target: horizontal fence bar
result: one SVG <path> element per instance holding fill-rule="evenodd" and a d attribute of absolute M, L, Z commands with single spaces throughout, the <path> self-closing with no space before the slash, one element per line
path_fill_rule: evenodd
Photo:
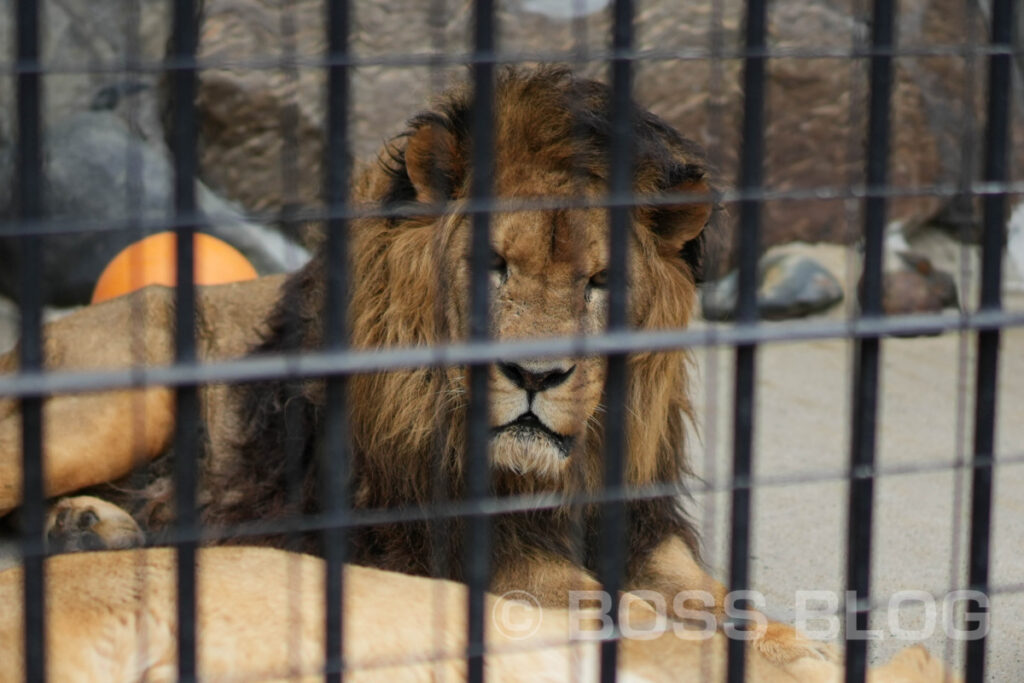
<path fill-rule="evenodd" d="M 486 516 L 560 508 L 567 504 L 585 506 L 624 501 L 642 501 L 681 495 L 678 484 L 667 483 L 606 490 L 598 493 L 563 496 L 556 494 L 526 494 L 486 499 L 482 501 L 452 501 L 432 506 L 353 510 L 348 512 L 309 514 L 297 519 L 248 522 L 229 526 L 207 526 L 200 532 L 185 534 L 171 530 L 161 537 L 165 543 L 194 542 L 214 542 L 222 540 L 322 531 L 334 527 L 347 529 L 390 524 L 461 518 L 469 515 Z M 829 472 L 754 477 L 738 484 L 760 490 L 778 487 L 836 483 L 850 482 L 850 471 Z M 990 466 L 995 460 L 991 458 L 965 463 L 923 463 L 919 465 L 875 467 L 869 472 L 857 473 L 888 478 L 939 474 Z M 730 479 L 728 483 L 718 484 L 695 482 L 687 487 L 687 495 L 696 496 L 731 493 L 737 484 Z M 1024 452 L 999 456 L 1000 466 L 1024 466 Z"/>
<path fill-rule="evenodd" d="M 1024 194 L 1024 181 L 975 183 L 965 186 L 961 183 L 946 183 L 918 187 L 898 188 L 892 187 L 830 186 L 785 190 L 761 189 L 726 189 L 711 194 L 689 193 L 665 193 L 654 197 L 627 195 L 623 196 L 607 195 L 599 199 L 582 198 L 574 199 L 557 198 L 501 199 L 461 202 L 457 205 L 431 204 L 385 207 L 378 204 L 355 204 L 332 210 L 317 208 L 291 208 L 287 219 L 282 219 L 280 212 L 255 212 L 240 219 L 272 224 L 297 224 L 337 219 L 352 220 L 363 218 L 402 218 L 444 215 L 454 211 L 468 215 L 482 212 L 487 214 L 540 210 L 633 207 L 639 205 L 655 208 L 683 203 L 710 203 L 725 205 L 747 201 L 766 202 L 863 199 L 874 197 L 890 199 L 925 197 L 954 198 L 967 192 L 975 196 Z M 50 235 L 87 231 L 98 232 L 133 229 L 144 229 L 151 232 L 176 229 L 199 221 L 208 222 L 204 214 L 186 214 L 158 219 L 145 219 L 137 217 L 111 220 L 54 218 L 43 221 L 14 220 L 5 222 L 5 235 L 29 234 Z"/>
<path fill-rule="evenodd" d="M 0 72 L 15 74 L 30 73 L 58 75 L 120 73 L 160 74 L 177 70 L 230 70 L 277 71 L 283 69 L 323 69 L 331 67 L 461 67 L 481 63 L 516 66 L 526 62 L 557 62 L 575 66 L 606 63 L 612 59 L 621 58 L 641 63 L 664 61 L 735 61 L 753 57 L 777 59 L 833 59 L 840 60 L 865 59 L 880 55 L 909 58 L 1016 55 L 1013 47 L 960 44 L 942 44 L 937 45 L 915 45 L 898 48 L 882 49 L 837 47 L 833 48 L 769 47 L 761 50 L 727 49 L 714 52 L 706 48 L 614 50 L 600 49 L 581 53 L 576 50 L 501 51 L 476 54 L 467 53 L 415 52 L 410 53 L 337 58 L 297 55 L 293 57 L 257 57 L 238 59 L 214 57 L 204 57 L 191 60 L 170 58 L 166 61 L 142 59 L 128 60 L 119 57 L 108 62 L 65 62 L 60 60 L 28 61 L 20 64 L 0 60 Z"/>
<path fill-rule="evenodd" d="M 0 397 L 8 397 L 86 392 L 153 385 L 177 386 L 195 384 L 248 382 L 283 377 L 312 378 L 403 369 L 413 367 L 477 364 L 538 357 L 603 355 L 751 344 L 852 338 L 899 334 L 931 335 L 954 331 L 1024 327 L 1024 311 L 986 311 L 964 315 L 958 314 L 905 315 L 871 319 L 725 325 L 698 329 L 651 331 L 624 331 L 590 336 L 492 342 L 463 342 L 444 346 L 365 350 L 321 351 L 242 358 L 236 360 L 166 366 L 135 367 L 122 370 L 41 372 L 25 371 L 11 375 L 0 375 Z"/>

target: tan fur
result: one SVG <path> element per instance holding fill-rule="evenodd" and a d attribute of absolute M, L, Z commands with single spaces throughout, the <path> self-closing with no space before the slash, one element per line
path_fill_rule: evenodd
<path fill-rule="evenodd" d="M 162 387 L 54 396 L 47 399 L 44 407 L 45 487 L 50 497 L 118 479 L 135 466 L 160 454 L 169 445 L 174 425 L 173 391 Z M 45 364 L 48 370 L 84 371 L 167 365 L 173 361 L 173 290 L 154 285 L 136 293 L 77 311 L 46 326 Z M 272 276 L 253 281 L 198 288 L 200 320 L 196 330 L 200 358 L 218 360 L 241 356 L 255 343 L 260 326 L 275 302 L 284 276 Z M 0 399 L 0 516 L 16 507 L 21 502 L 21 422 L 16 400 Z M 203 387 L 205 421 L 216 452 L 237 439 L 238 420 L 222 385 Z M 17 369 L 17 348 L 0 357 L 0 368 Z"/>
<path fill-rule="evenodd" d="M 467 338 L 470 219 L 459 211 L 468 193 L 468 144 L 454 120 L 470 105 L 467 91 L 455 89 L 444 96 L 433 112 L 420 116 L 387 152 L 399 166 L 369 165 L 354 185 L 353 204 L 368 209 L 387 208 L 398 177 L 405 173 L 422 215 L 393 219 L 374 214 L 351 222 L 351 333 L 353 346 L 366 349 L 434 345 Z M 362 508 L 417 506 L 435 501 L 436 470 L 456 496 L 461 488 L 468 386 L 463 367 L 413 369 L 353 376 L 349 382 L 355 507 Z M 607 324 L 608 298 L 601 275 L 608 267 L 608 211 L 600 207 L 502 210 L 492 216 L 492 247 L 504 267 L 491 272 L 491 336 L 503 340 L 599 333 Z M 553 198 L 599 202 L 608 192 L 607 148 L 599 120 L 608 112 L 607 89 L 557 69 L 502 73 L 496 90 L 495 195 L 519 202 Z M 700 150 L 649 114 L 638 110 L 633 190 L 637 198 L 628 235 L 630 324 L 639 330 L 676 329 L 687 326 L 694 304 L 696 263 L 684 250 L 699 237 L 709 219 L 708 186 Z M 523 372 L 562 374 L 566 380 L 530 397 L 498 366 L 490 368 L 490 427 L 505 426 L 531 405 L 538 422 L 570 444 L 562 448 L 539 430 L 496 431 L 489 446 L 497 494 L 593 494 L 603 489 L 605 358 L 598 357 L 516 359 Z M 212 523 L 231 523 L 281 514 L 284 486 L 263 476 L 259 464 L 283 470 L 284 405 L 306 401 L 317 420 L 323 414 L 323 383 L 308 382 L 297 396 L 262 387 L 204 387 L 200 398 L 209 441 L 201 500 Z M 59 495 L 116 478 L 165 449 L 173 427 L 173 394 L 164 388 L 84 397 L 57 396 L 46 403 L 46 474 L 48 495 Z M 263 338 L 262 350 L 294 352 L 321 347 L 326 264 L 322 253 L 285 283 L 271 278 L 199 290 L 197 341 L 203 359 L 239 357 Z M 682 351 L 630 354 L 626 393 L 626 482 L 633 487 L 680 484 L 686 473 L 685 424 L 691 408 L 687 395 L 687 355 Z M 172 361 L 173 292 L 153 287 L 140 293 L 84 310 L 47 328 L 47 366 L 51 369 L 82 369 L 122 365 L 128 359 L 151 366 Z M 567 505 L 557 511 L 508 518 L 496 544 L 493 590 L 530 590 L 551 606 L 566 605 L 568 590 L 594 587 L 595 579 L 571 552 L 571 517 L 580 512 Z M 662 590 L 670 605 L 675 592 L 713 583 L 696 562 L 697 538 L 667 493 L 656 512 L 633 510 L 625 587 Z M 359 562 L 410 572 L 428 573 L 431 554 L 420 531 L 370 529 L 364 548 L 384 548 L 384 555 L 357 554 Z M 17 412 L 9 405 L 0 427 L 0 513 L 20 501 L 20 451 Z M 779 625 L 766 648 L 781 661 L 829 652 Z M 457 578 L 461 555 L 457 530 L 447 554 L 449 576 Z M 575 108 L 587 108 L 597 128 L 581 131 Z M 666 195 L 694 194 L 695 201 L 653 206 Z M 286 346 L 288 315 L 298 330 L 298 346 Z M 586 505 L 583 520 L 594 531 L 597 510 Z M 316 497 L 317 476 L 311 469 L 306 493 Z M 438 216 L 435 204 L 443 199 L 451 205 Z"/>
<path fill-rule="evenodd" d="M 156 549 L 57 556 L 48 560 L 47 671 L 51 680 L 87 683 L 176 680 L 175 558 L 172 549 Z M 269 549 L 234 547 L 201 550 L 198 565 L 198 667 L 202 680 L 321 680 L 324 648 L 323 563 L 316 558 Z M 466 589 L 459 584 L 351 566 L 345 569 L 344 598 L 346 680 L 398 682 L 465 679 Z M 595 681 L 598 667 L 595 642 L 569 644 L 570 613 L 489 596 L 485 609 L 488 654 L 485 666 L 488 681 Z M 622 640 L 620 646 L 620 680 L 689 683 L 723 678 L 725 641 L 719 634 L 708 641 L 683 639 L 670 632 L 658 635 L 649 640 Z M 22 571 L 14 569 L 0 574 L 0 683 L 23 680 Z M 842 680 L 842 668 L 833 663 L 804 659 L 785 667 L 770 663 L 754 651 L 748 651 L 747 681 L 762 683 L 784 682 L 835 683 Z M 910 648 L 868 675 L 870 683 L 939 683 L 946 680 L 942 664 L 921 648 Z M 516 628 L 537 623 L 537 630 L 523 638 Z M 648 628 L 642 609 L 635 614 L 637 629 Z"/>
<path fill-rule="evenodd" d="M 608 194 L 608 88 L 551 67 L 530 72 L 502 71 L 496 84 L 494 192 L 505 204 L 490 219 L 495 264 L 490 273 L 491 337 L 501 340 L 595 334 L 606 328 L 609 304 L 602 273 L 608 268 L 609 210 L 596 205 Z M 470 218 L 463 213 L 472 173 L 465 124 L 471 98 L 463 88 L 447 92 L 355 180 L 351 203 L 368 214 L 350 222 L 350 339 L 357 349 L 437 346 L 468 338 Z M 519 359 L 489 367 L 492 485 L 496 496 L 547 493 L 567 502 L 559 508 L 495 516 L 494 591 L 529 590 L 550 606 L 565 606 L 569 590 L 594 587 L 594 552 L 574 538 L 578 520 L 592 546 L 599 532 L 596 505 L 569 505 L 570 498 L 604 489 L 605 358 L 593 356 Z M 319 510 L 318 448 L 326 402 L 324 382 L 277 380 L 239 387 L 205 386 L 200 397 L 208 441 L 200 499 L 206 521 L 216 525 L 278 518 Z M 462 367 L 422 367 L 352 376 L 348 381 L 353 505 L 359 509 L 421 507 L 461 493 L 466 451 L 467 372 Z M 700 568 L 696 530 L 677 507 L 688 468 L 684 443 L 690 412 L 686 352 L 633 353 L 627 357 L 625 479 L 628 487 L 665 486 L 662 497 L 629 501 L 625 589 L 656 589 L 671 605 L 677 592 L 710 586 L 720 616 L 723 589 Z M 630 327 L 643 330 L 683 329 L 692 315 L 699 259 L 693 255 L 711 215 L 707 173 L 700 148 L 639 107 L 634 112 L 635 167 L 628 236 Z M 45 427 L 47 493 L 55 496 L 114 479 L 160 454 L 170 440 L 174 420 L 172 394 L 162 387 L 87 396 L 59 396 L 47 400 Z M 329 266 L 323 251 L 293 276 L 199 289 L 197 341 L 203 359 L 232 358 L 250 351 L 296 353 L 322 348 L 326 274 Z M 48 369 L 67 369 L 168 364 L 173 357 L 173 291 L 152 289 L 84 310 L 46 328 Z M 456 521 L 448 533 L 430 534 L 425 524 L 397 524 L 355 529 L 352 534 L 355 561 L 388 569 L 461 578 L 462 536 Z M 21 460 L 17 409 L 0 403 L 0 514 L 20 503 Z M 830 658 L 828 646 L 807 641 L 789 627 L 775 623 L 755 646 L 781 664 L 808 655 Z M 304 466 L 300 506 L 287 500 L 288 440 L 302 442 Z M 291 433 L 285 407 L 302 410 L 303 433 Z M 536 390 L 518 386 L 524 376 L 559 379 Z M 523 201 L 562 199 L 562 208 L 522 208 Z M 537 420 L 531 427 L 513 423 L 529 407 Z M 433 557 L 444 556 L 446 569 L 432 568 Z M 404 209 L 396 219 L 379 210 Z"/>
<path fill-rule="evenodd" d="M 96 497 L 88 496 L 75 496 L 61 499 L 49 509 L 44 525 L 44 531 L 49 551 L 71 551 L 113 549 L 123 549 L 141 546 L 145 541 L 145 536 L 136 521 L 124 510 Z"/>
<path fill-rule="evenodd" d="M 363 348 L 436 344 L 466 338 L 468 330 L 469 219 L 454 211 L 426 230 L 426 219 L 413 219 L 398 227 L 380 218 L 353 224 L 353 344 Z M 608 267 L 608 213 L 603 209 L 505 211 L 492 215 L 492 248 L 509 266 L 505 283 L 492 275 L 491 335 L 498 340 L 600 333 L 606 325 L 606 293 L 596 290 L 587 302 L 584 292 L 589 278 Z M 595 177 L 582 180 L 565 105 L 554 100 L 533 80 L 508 78 L 496 101 L 496 195 L 522 201 L 558 198 L 598 201 L 607 194 L 607 169 L 599 162 L 586 167 Z M 419 369 L 353 378 L 354 424 L 367 453 L 420 453 L 444 442 L 454 454 L 465 452 L 465 429 L 458 419 L 437 421 L 439 397 L 450 397 L 456 407 L 464 403 L 466 387 L 460 369 L 445 373 Z M 539 397 L 541 418 L 557 432 L 579 436 L 580 481 L 570 480 L 567 465 L 540 439 L 518 446 L 500 438 L 492 443 L 492 462 L 546 481 L 540 488 L 594 493 L 600 488 L 601 436 L 590 431 L 599 426 L 604 360 L 600 358 L 545 358 L 519 362 L 539 368 L 577 366 L 569 382 Z M 681 416 L 690 413 L 685 352 L 635 354 L 630 358 L 628 482 L 639 486 L 676 478 L 675 463 L 665 462 L 665 453 L 676 453 L 682 439 Z M 707 203 L 680 208 L 680 229 L 663 238 L 642 227 L 630 232 L 631 325 L 640 329 L 677 329 L 687 326 L 694 306 L 694 276 L 676 252 L 698 235 L 710 216 Z M 467 165 L 451 135 L 430 124 L 420 125 L 398 146 L 421 201 L 436 201 L 424 163 L 460 168 Z M 509 380 L 491 368 L 491 423 L 494 428 L 515 417 L 522 404 Z M 710 189 L 703 179 L 677 188 L 659 187 L 654 168 L 639 167 L 633 187 L 641 202 L 669 191 L 703 193 Z M 356 200 L 376 205 L 388 192 L 388 178 L 372 167 Z M 679 150 L 678 161 L 700 164 L 702 159 Z M 465 185 L 453 189 L 456 203 L 466 195 Z M 637 218 L 641 225 L 646 214 L 638 209 Z"/>

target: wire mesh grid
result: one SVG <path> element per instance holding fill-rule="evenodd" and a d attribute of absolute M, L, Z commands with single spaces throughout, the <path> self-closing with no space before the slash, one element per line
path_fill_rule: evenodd
<path fill-rule="evenodd" d="M 1007 330 L 1024 325 L 1024 312 L 1004 308 L 1002 273 L 1009 199 L 1023 188 L 1011 178 L 1015 8 L 1012 0 L 962 4 L 972 21 L 987 18 L 988 40 L 958 34 L 945 43 L 899 44 L 899 7 L 890 0 L 850 4 L 850 44 L 815 47 L 771 43 L 768 2 L 707 2 L 710 44 L 658 49 L 637 40 L 636 16 L 649 7 L 619 0 L 606 7 L 608 37 L 594 43 L 587 1 L 568 2 L 572 49 L 499 49 L 501 7 L 488 0 L 454 8 L 439 0 L 429 9 L 436 35 L 433 51 L 360 53 L 358 16 L 366 3 L 322 2 L 323 54 L 313 56 L 299 41 L 289 2 L 281 6 L 282 55 L 200 55 L 203 2 L 173 0 L 166 58 L 149 61 L 135 44 L 121 62 L 60 63 L 42 60 L 46 2 L 19 0 L 13 5 L 14 49 L 0 71 L 11 76 L 16 89 L 15 211 L 3 223 L 19 249 L 10 268 L 18 274 L 20 330 L 16 372 L 0 376 L 0 396 L 18 402 L 22 484 L 19 509 L 24 583 L 25 679 L 44 680 L 47 670 L 46 557 L 47 491 L 44 481 L 44 400 L 62 393 L 159 386 L 174 387 L 174 525 L 161 538 L 176 549 L 177 675 L 183 681 L 197 678 L 197 555 L 200 544 L 233 539 L 316 536 L 326 564 L 324 664 L 316 673 L 337 681 L 347 674 L 341 634 L 360 627 L 341 618 L 346 598 L 342 567 L 350 558 L 351 535 L 374 525 L 462 520 L 459 532 L 463 566 L 455 574 L 467 584 L 466 678 L 485 679 L 486 592 L 491 585 L 495 519 L 502 515 L 560 508 L 565 500 L 547 491 L 495 497 L 488 459 L 491 366 L 539 358 L 604 356 L 603 481 L 598 493 L 573 495 L 573 505 L 598 509 L 591 569 L 611 598 L 610 616 L 615 625 L 619 591 L 628 585 L 629 504 L 678 496 L 679 482 L 626 485 L 629 356 L 683 349 L 706 354 L 704 405 L 715 413 L 704 423 L 705 479 L 688 484 L 691 494 L 707 502 L 717 493 L 729 496 L 728 519 L 706 543 L 727 548 L 727 589 L 736 594 L 751 589 L 756 523 L 754 497 L 761 491 L 819 481 L 847 487 L 844 595 L 835 609 L 846 619 L 845 675 L 848 682 L 866 679 L 869 639 L 850 636 L 870 629 L 872 611 L 891 597 L 872 590 L 878 486 L 891 478 L 938 472 L 954 473 L 952 587 L 976 590 L 967 612 L 983 615 L 989 604 L 978 596 L 1019 592 L 1019 581 L 994 586 L 990 573 L 994 468 L 1024 463 L 1024 453 L 999 453 L 996 428 L 1000 348 Z M 292 227 L 321 222 L 326 263 L 322 341 L 307 351 L 211 361 L 198 359 L 194 234 L 209 226 L 194 179 L 203 175 L 197 102 L 202 73 L 228 69 L 279 72 L 293 89 L 310 70 L 324 73 L 320 204 L 301 201 L 304 145 L 295 109 L 279 112 L 281 199 L 276 209 L 253 207 L 250 216 Z M 130 229 L 140 236 L 167 229 L 177 232 L 173 364 L 110 370 L 44 370 L 42 265 L 45 236 Z M 50 215 L 44 205 L 46 117 L 43 84 L 51 75 L 152 74 L 165 78 L 165 125 L 173 172 L 173 212 L 158 217 L 134 215 L 115 220 Z M 217 526 L 201 525 L 199 487 L 204 434 L 201 386 L 280 380 L 325 380 L 315 509 L 303 515 Z M 471 151 L 469 195 L 456 204 L 362 206 L 350 200 L 354 150 L 364 143 L 353 130 L 351 112 L 366 84 L 353 84 L 359 69 L 427 69 L 435 91 L 452 67 L 467 67 L 472 100 L 467 128 Z M 468 335 L 445 345 L 378 349 L 350 348 L 349 225 L 372 216 L 393 220 L 450 216 L 453 210 L 470 222 Z M 466 443 L 461 497 L 425 506 L 359 507 L 346 483 L 352 475 L 350 377 L 420 367 L 466 369 Z M 550 339 L 492 339 L 491 233 L 496 215 L 563 209 L 599 209 L 608 217 L 607 328 L 603 332 Z M 556 62 L 602 73 L 608 87 L 607 192 L 601 196 L 505 197 L 496 192 L 495 77 L 502 66 Z M 700 202 L 727 206 L 734 222 L 732 258 L 739 274 L 733 323 L 666 330 L 631 329 L 627 296 L 629 234 L 636 207 L 665 208 Z M 853 349 L 846 421 L 849 459 L 842 472 L 816 468 L 766 475 L 757 467 L 758 367 L 767 346 L 787 347 L 801 341 L 848 342 Z M 858 309 L 846 317 L 771 324 L 760 320 L 757 289 L 769 207 L 785 204 L 840 203 L 862 244 Z M 892 201 L 966 198 L 981 203 L 979 303 L 954 313 L 887 315 L 883 309 L 887 211 Z M 738 68 L 742 105 L 734 119 L 708 114 L 708 157 L 726 172 L 714 192 L 665 192 L 655 198 L 634 196 L 636 145 L 632 103 L 639 69 L 648 63 L 709 67 L 708 92 L 699 93 L 701 106 L 720 115 L 725 70 Z M 772 131 L 766 109 L 773 62 L 833 59 L 864 88 L 866 103 L 849 94 L 850 138 L 834 144 L 864 163 L 841 184 L 766 183 Z M 957 432 L 957 462 L 920 459 L 890 467 L 878 463 L 883 338 L 889 336 L 951 334 L 958 337 Z M 906 154 L 893 113 L 897 61 L 947 57 L 987 69 L 979 136 L 974 133 L 975 90 L 965 77 L 962 138 L 961 177 L 924 182 L 892 182 L 893 148 Z M 986 680 L 986 637 L 967 640 L 963 662 L 965 680 Z M 617 677 L 620 630 L 600 644 L 601 680 Z M 727 678 L 745 681 L 747 640 L 729 638 Z M 450 15 L 471 36 L 466 50 L 446 50 L 444 28 Z M 716 386 L 724 378 L 722 350 L 734 356 L 733 387 L 723 391 Z M 716 455 L 728 430 L 732 462 L 723 478 Z M 129 3 L 130 33 L 140 31 L 139 3 Z M 301 462 L 305 445 L 285 444 L 288 462 Z M 290 472 L 288 499 L 296 502 L 302 473 Z M 735 45 L 724 44 L 725 25 L 743 27 Z M 960 497 L 969 501 L 968 530 L 961 532 Z M 707 526 L 715 527 L 714 504 L 704 503 Z M 285 416 L 285 424 L 301 433 L 301 416 Z M 966 573 L 960 573 L 957 543 L 964 543 Z"/>

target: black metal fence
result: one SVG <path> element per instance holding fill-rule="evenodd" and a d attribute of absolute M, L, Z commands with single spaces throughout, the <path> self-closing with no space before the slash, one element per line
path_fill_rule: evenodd
<path fill-rule="evenodd" d="M 774 52 L 766 46 L 766 0 L 747 0 L 744 14 L 742 147 L 736 186 L 716 198 L 737 205 L 739 296 L 736 324 L 705 331 L 630 331 L 626 315 L 626 239 L 631 205 L 632 143 L 629 124 L 632 70 L 643 54 L 634 48 L 632 0 L 614 0 L 612 48 L 607 58 L 612 91 L 609 210 L 612 260 L 609 269 L 610 311 L 607 334 L 585 338 L 513 342 L 488 340 L 488 279 L 490 211 L 494 206 L 492 122 L 495 69 L 504 60 L 496 49 L 494 0 L 473 2 L 473 53 L 459 58 L 471 67 L 474 102 L 471 126 L 473 143 L 471 333 L 468 341 L 443 347 L 371 351 L 347 349 L 347 280 L 337 267 L 328 278 L 324 349 L 298 357 L 263 357 L 199 364 L 194 336 L 193 233 L 200 228 L 193 180 L 198 170 L 196 117 L 198 10 L 195 0 L 174 0 L 172 41 L 166 65 L 173 102 L 170 136 L 176 180 L 174 228 L 177 232 L 176 362 L 172 367 L 103 372 L 45 373 L 42 360 L 42 308 L 38 282 L 41 231 L 46 221 L 42 204 L 44 127 L 41 104 L 40 1 L 16 0 L 17 179 L 18 219 L 4 229 L 20 237 L 21 329 L 20 372 L 0 378 L 0 395 L 19 399 L 23 429 L 24 503 L 22 507 L 27 679 L 45 679 L 44 549 L 42 543 L 46 507 L 41 464 L 43 399 L 54 393 L 160 384 L 176 387 L 176 507 L 177 511 L 179 676 L 186 681 L 196 678 L 196 548 L 202 535 L 196 511 L 197 462 L 184 454 L 199 452 L 199 384 L 278 378 L 327 378 L 328 415 L 344 415 L 345 378 L 353 373 L 425 365 L 459 364 L 469 366 L 469 451 L 465 500 L 451 504 L 445 514 L 467 516 L 465 581 L 470 585 L 468 678 L 483 680 L 484 594 L 489 582 L 489 515 L 503 507 L 488 499 L 487 364 L 540 354 L 597 353 L 608 356 L 605 473 L 599 579 L 612 594 L 623 585 L 626 494 L 623 485 L 626 356 L 631 352 L 722 345 L 734 347 L 736 359 L 729 590 L 749 589 L 755 371 L 759 345 L 775 341 L 838 338 L 855 340 L 849 479 L 847 587 L 857 597 L 844 605 L 857 627 L 866 630 L 871 601 L 870 580 L 880 339 L 889 334 L 961 331 L 978 335 L 971 500 L 969 589 L 988 592 L 997 368 L 1002 328 L 1024 324 L 1024 317 L 1001 308 L 1001 261 L 1007 216 L 1014 11 L 1014 0 L 992 0 L 990 44 L 974 50 L 989 63 L 983 177 L 969 189 L 984 205 L 980 305 L 973 313 L 886 317 L 882 311 L 882 255 L 887 200 L 902 192 L 887 185 L 893 59 L 901 54 L 894 34 L 895 1 L 874 0 L 870 48 L 848 57 L 866 59 L 870 66 L 869 126 L 863 184 L 845 189 L 849 197 L 863 200 L 864 259 L 860 317 L 846 321 L 814 321 L 770 327 L 758 323 L 756 292 L 762 203 L 774 195 L 763 187 L 765 69 Z M 343 0 L 326 2 L 327 72 L 325 183 L 327 249 L 332 265 L 347 262 L 347 223 L 354 215 L 346 202 L 350 177 L 348 115 L 351 100 L 350 69 L 361 62 L 350 55 L 350 6 Z M 322 514 L 279 529 L 322 532 L 327 562 L 326 678 L 342 679 L 342 570 L 348 530 L 371 518 L 352 516 L 347 495 L 348 457 L 332 457 L 324 481 Z M 867 640 L 846 643 L 847 681 L 864 681 L 867 665 Z M 967 644 L 965 680 L 980 681 L 985 677 L 985 638 Z M 346 421 L 329 420 L 324 438 L 329 453 L 346 454 Z M 744 680 L 744 640 L 729 641 L 729 680 Z M 615 679 L 616 643 L 602 646 L 602 680 Z M 797 188 L 789 197 L 814 197 L 814 188 Z M 266 531 L 266 525 L 253 524 L 242 532 Z"/>

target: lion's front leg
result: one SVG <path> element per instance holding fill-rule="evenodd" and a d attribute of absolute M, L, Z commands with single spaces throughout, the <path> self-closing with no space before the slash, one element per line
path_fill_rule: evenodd
<path fill-rule="evenodd" d="M 595 608 L 605 615 L 612 602 L 605 594 L 600 582 L 586 569 L 562 557 L 542 551 L 535 551 L 500 562 L 492 578 L 490 592 L 510 600 L 517 600 L 545 608 Z M 618 616 L 632 625 L 647 624 L 657 619 L 657 613 L 643 600 L 625 600 L 620 604 Z M 586 630 L 600 627 L 593 619 L 585 619 L 578 625 Z"/>
<path fill-rule="evenodd" d="M 522 593 L 527 594 L 536 600 L 540 606 L 563 608 L 569 604 L 572 591 L 601 591 L 601 585 L 590 572 L 564 558 L 542 551 L 526 552 L 517 558 L 505 558 L 496 563 L 491 583 L 490 591 L 498 595 Z"/>
<path fill-rule="evenodd" d="M 703 613 L 712 615 L 719 628 L 726 623 L 727 590 L 721 583 L 709 575 L 696 559 L 695 555 L 681 538 L 672 536 L 662 542 L 630 577 L 628 588 L 632 590 L 652 591 L 661 595 L 670 616 L 683 621 L 692 621 L 694 617 Z M 808 639 L 790 625 L 765 619 L 759 631 L 753 638 L 751 644 L 760 654 L 773 663 L 784 664 L 806 657 L 829 660 L 837 660 L 837 653 L 830 644 Z"/>
<path fill-rule="evenodd" d="M 137 464 L 148 460 L 165 450 L 173 429 L 174 411 L 174 392 L 164 388 L 152 388 L 144 390 L 55 397 L 46 401 L 44 407 L 45 492 L 48 498 L 114 480 L 128 474 Z M 16 412 L 0 420 L 0 516 L 20 505 L 22 497 L 21 413 Z"/>
<path fill-rule="evenodd" d="M 53 396 L 45 401 L 43 411 L 43 436 L 45 491 L 48 498 L 116 479 L 130 472 L 134 466 L 159 454 L 168 446 L 174 423 L 174 392 L 161 386 L 142 389 Z M 123 368 L 135 365 L 164 365 L 173 358 L 173 291 L 160 287 L 150 287 L 137 293 L 83 309 L 47 325 L 44 331 L 46 369 L 79 371 Z M 17 400 L 0 399 L 0 516 L 17 507 L 22 499 L 22 420 Z M 0 372 L 17 371 L 17 350 L 0 357 Z"/>

